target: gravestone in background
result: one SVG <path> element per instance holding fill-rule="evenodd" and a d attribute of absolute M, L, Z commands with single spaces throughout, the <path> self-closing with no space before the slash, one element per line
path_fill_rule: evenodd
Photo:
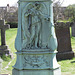
<path fill-rule="evenodd" d="M 75 22 L 71 23 L 73 24 L 72 26 L 71 33 L 72 31 L 72 36 L 75 37 Z"/>
<path fill-rule="evenodd" d="M 5 20 L 0 20 L 0 24 L 1 36 L 1 41 L 0 52 L 0 56 L 4 55 L 2 54 L 9 55 L 11 56 L 10 52 L 10 48 L 9 50 L 8 47 L 6 44 L 5 31 L 5 30 L 10 28 L 10 25 L 5 25 Z"/>
<path fill-rule="evenodd" d="M 61 75 L 61 72 L 60 67 L 57 62 L 56 57 L 57 50 L 56 52 L 57 46 L 57 41 L 54 30 L 53 17 L 53 3 L 52 5 L 53 1 L 51 0 L 19 0 L 18 5 L 19 8 L 18 9 L 19 13 L 18 11 L 18 29 L 17 36 L 15 42 L 15 47 L 17 51 L 16 53 L 17 57 L 16 63 L 13 67 L 14 69 L 12 71 L 12 75 Z"/>
<path fill-rule="evenodd" d="M 69 30 L 70 24 L 69 22 L 65 23 L 61 22 L 59 22 L 55 25 L 55 29 L 58 42 L 58 46 L 57 51 L 58 51 L 57 55 L 57 59 L 70 59 L 74 57 L 74 52 L 72 50 L 71 45 L 70 32 L 70 28 Z"/>

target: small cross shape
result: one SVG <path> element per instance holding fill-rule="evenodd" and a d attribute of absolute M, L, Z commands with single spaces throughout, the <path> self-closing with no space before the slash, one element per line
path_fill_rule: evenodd
<path fill-rule="evenodd" d="M 10 28 L 11 27 L 7 24 L 6 26 L 5 24 L 5 20 L 0 20 L 0 24 L 1 34 L 1 45 L 6 45 L 6 41 L 5 34 L 5 30 Z"/>

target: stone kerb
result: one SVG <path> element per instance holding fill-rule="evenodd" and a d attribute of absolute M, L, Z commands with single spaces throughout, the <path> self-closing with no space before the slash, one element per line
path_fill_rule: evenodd
<path fill-rule="evenodd" d="M 0 74 L 1 75 L 11 75 L 9 74 Z"/>
<path fill-rule="evenodd" d="M 57 22 L 59 23 L 56 23 L 55 28 L 55 30 L 58 42 L 58 46 L 57 51 L 58 51 L 57 55 L 57 59 L 70 59 L 74 57 L 74 52 L 72 50 L 71 45 L 70 32 L 70 28 L 69 30 L 70 24 L 69 22 L 65 23 L 61 22 Z"/>
<path fill-rule="evenodd" d="M 2 63 L 3 61 L 0 56 L 0 71 L 1 73 Z"/>

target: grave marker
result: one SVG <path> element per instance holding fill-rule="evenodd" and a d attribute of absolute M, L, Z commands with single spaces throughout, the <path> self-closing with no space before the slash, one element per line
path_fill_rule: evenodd
<path fill-rule="evenodd" d="M 10 28 L 10 25 L 5 25 L 5 20 L 0 20 L 0 24 L 1 34 L 1 41 L 0 52 L 0 56 L 4 54 L 6 55 L 6 54 L 11 56 L 10 53 L 10 49 L 8 49 L 8 46 L 6 44 L 5 31 L 5 30 Z"/>
<path fill-rule="evenodd" d="M 58 46 L 57 51 L 58 51 L 57 55 L 57 59 L 70 59 L 74 57 L 74 52 L 72 50 L 71 45 L 70 32 L 70 28 L 69 30 L 70 24 L 69 22 L 65 23 L 61 22 L 59 22 L 55 25 L 55 29 L 58 42 Z"/>
<path fill-rule="evenodd" d="M 1 34 L 1 45 L 6 45 L 6 41 L 5 34 L 5 30 L 10 28 L 10 26 L 9 25 L 5 25 L 5 20 L 0 20 L 0 24 Z"/>
<path fill-rule="evenodd" d="M 57 63 L 56 56 L 57 50 L 56 52 L 57 46 L 57 40 L 55 35 L 53 19 L 53 0 L 19 0 L 18 5 L 19 6 L 18 11 L 19 11 L 18 14 L 18 29 L 17 36 L 15 42 L 15 47 L 17 51 L 16 53 L 17 57 L 17 59 L 15 65 L 13 67 L 14 69 L 12 71 L 12 75 L 61 75 L 61 70 L 59 64 Z"/>

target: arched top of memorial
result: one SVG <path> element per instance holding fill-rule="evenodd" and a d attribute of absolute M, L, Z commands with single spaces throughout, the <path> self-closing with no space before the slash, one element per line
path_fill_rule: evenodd
<path fill-rule="evenodd" d="M 34 1 L 49 1 L 53 2 L 53 0 L 18 0 L 21 1 L 27 1 L 25 2 Z"/>

